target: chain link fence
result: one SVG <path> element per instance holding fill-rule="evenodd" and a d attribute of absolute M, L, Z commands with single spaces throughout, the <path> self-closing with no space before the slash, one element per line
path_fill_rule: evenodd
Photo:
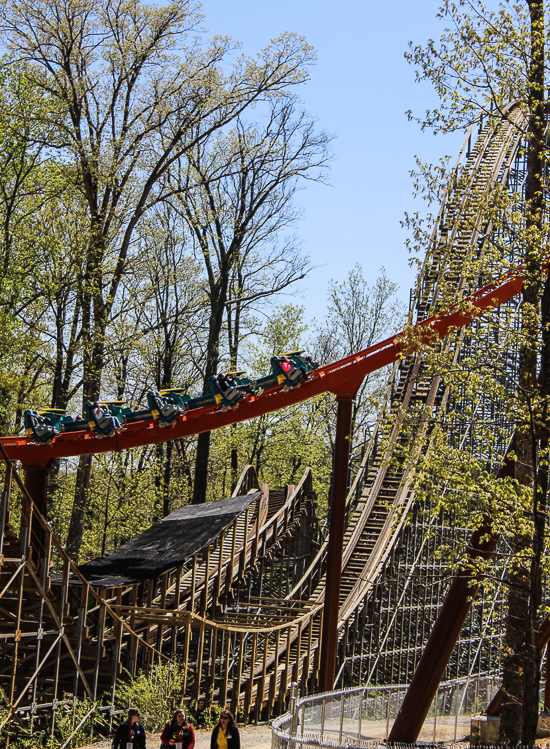
<path fill-rule="evenodd" d="M 371 749 L 382 746 L 398 713 L 407 690 L 407 686 L 365 687 L 315 695 L 299 699 L 294 693 L 291 699 L 290 711 L 272 722 L 272 749 L 304 749 L 309 746 L 336 749 L 352 747 Z M 463 741 L 470 732 L 470 719 L 486 709 L 499 687 L 501 678 L 494 676 L 441 683 L 418 739 L 419 742 L 450 742 Z"/>

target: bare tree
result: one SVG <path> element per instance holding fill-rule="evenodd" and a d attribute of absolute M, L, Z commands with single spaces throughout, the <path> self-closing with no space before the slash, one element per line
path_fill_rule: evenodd
<path fill-rule="evenodd" d="M 311 266 L 294 241 L 278 247 L 276 241 L 282 232 L 293 226 L 300 214 L 293 201 L 301 179 L 322 180 L 329 156 L 329 135 L 316 132 L 314 120 L 296 111 L 293 101 L 275 101 L 269 109 L 265 123 L 250 126 L 239 117 L 232 131 L 207 145 L 198 144 L 196 148 L 187 152 L 181 178 L 186 182 L 178 189 L 181 196 L 176 204 L 187 222 L 194 240 L 196 255 L 203 260 L 206 272 L 206 292 L 209 302 L 209 326 L 203 374 L 204 392 L 208 392 L 208 379 L 217 372 L 220 361 L 220 338 L 228 309 L 240 313 L 244 306 L 282 291 L 306 275 Z M 211 433 L 201 433 L 198 438 L 193 503 L 205 502 Z M 232 280 L 237 295 L 231 299 Z M 234 313 L 230 317 L 234 326 L 236 318 Z"/>
<path fill-rule="evenodd" d="M 333 361 L 370 346 L 400 328 L 400 319 L 404 317 L 404 311 L 395 297 L 397 287 L 387 276 L 384 268 L 371 284 L 364 278 L 362 266 L 355 264 L 341 284 L 333 281 L 329 284 L 326 319 L 321 322 L 319 335 L 314 343 L 316 356 L 323 362 Z M 354 409 L 352 427 L 352 445 L 351 460 L 355 461 L 369 437 L 379 409 L 378 400 L 387 378 L 387 371 L 383 370 L 369 374 L 363 382 L 357 394 Z M 319 406 L 325 410 L 325 423 L 328 441 L 333 449 L 334 442 L 336 407 L 333 399 L 325 399 Z"/>

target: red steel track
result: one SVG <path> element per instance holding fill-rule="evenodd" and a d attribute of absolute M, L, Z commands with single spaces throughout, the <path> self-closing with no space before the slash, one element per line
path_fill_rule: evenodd
<path fill-rule="evenodd" d="M 338 398 L 354 397 L 365 376 L 395 361 L 405 354 L 410 353 L 419 343 L 429 343 L 444 337 L 452 330 L 463 327 L 484 313 L 506 302 L 521 291 L 523 283 L 520 269 L 514 269 L 503 279 L 490 283 L 462 301 L 458 307 L 432 317 L 375 345 L 311 372 L 308 381 L 286 392 L 281 386 L 268 389 L 258 395 L 244 398 L 237 409 L 223 412 L 216 406 L 204 407 L 181 415 L 173 426 L 161 428 L 157 422 L 137 422 L 127 425 L 125 430 L 110 438 L 99 439 L 94 433 L 87 431 L 59 434 L 52 445 L 37 445 L 28 440 L 26 436 L 5 437 L 0 440 L 11 460 L 19 460 L 24 467 L 46 467 L 56 458 L 117 451 L 189 436 L 245 421 L 298 403 L 325 392 L 332 392 Z"/>

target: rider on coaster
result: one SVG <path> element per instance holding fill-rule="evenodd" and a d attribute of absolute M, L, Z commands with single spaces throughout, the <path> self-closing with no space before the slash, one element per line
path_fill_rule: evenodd
<path fill-rule="evenodd" d="M 306 380 L 308 379 L 307 371 L 305 366 L 296 367 L 294 364 L 287 356 L 284 355 L 279 357 L 279 361 L 282 369 L 288 379 L 295 380 L 297 375 L 297 372 L 300 371 L 302 375 L 301 379 Z"/>
<path fill-rule="evenodd" d="M 248 383 L 239 385 L 237 381 L 231 373 L 222 373 L 217 374 L 216 379 L 217 385 L 222 396 L 227 400 L 232 400 L 245 394 L 254 392 L 252 384 Z"/>
<path fill-rule="evenodd" d="M 113 432 L 121 430 L 121 424 L 117 417 L 112 416 L 106 406 L 102 406 L 99 401 L 95 401 L 93 405 L 93 413 L 95 421 L 100 429 L 109 429 Z"/>

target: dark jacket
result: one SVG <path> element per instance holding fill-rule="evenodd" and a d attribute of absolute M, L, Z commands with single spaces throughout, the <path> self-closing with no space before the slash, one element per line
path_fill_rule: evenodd
<path fill-rule="evenodd" d="M 227 739 L 228 749 L 240 749 L 240 737 L 238 729 L 236 727 L 231 731 L 231 735 L 226 737 Z M 217 749 L 217 741 L 219 726 L 217 726 L 212 730 L 210 749 Z"/>
<path fill-rule="evenodd" d="M 194 749 L 195 743 L 195 736 L 193 727 L 188 723 L 186 727 L 182 727 L 181 732 L 181 742 L 183 746 L 183 749 Z M 169 744 L 170 740 L 175 739 L 178 743 L 179 739 L 176 734 L 178 727 L 170 722 L 165 725 L 165 726 L 161 736 L 161 740 L 164 746 L 169 747 L 173 749 L 174 745 Z"/>
<path fill-rule="evenodd" d="M 130 735 L 128 722 L 126 721 L 119 725 L 117 729 L 113 740 L 112 749 L 127 749 L 127 743 L 133 743 L 134 749 L 146 749 L 146 742 L 145 731 L 142 725 L 138 722 L 133 724 L 133 739 L 131 739 Z"/>

